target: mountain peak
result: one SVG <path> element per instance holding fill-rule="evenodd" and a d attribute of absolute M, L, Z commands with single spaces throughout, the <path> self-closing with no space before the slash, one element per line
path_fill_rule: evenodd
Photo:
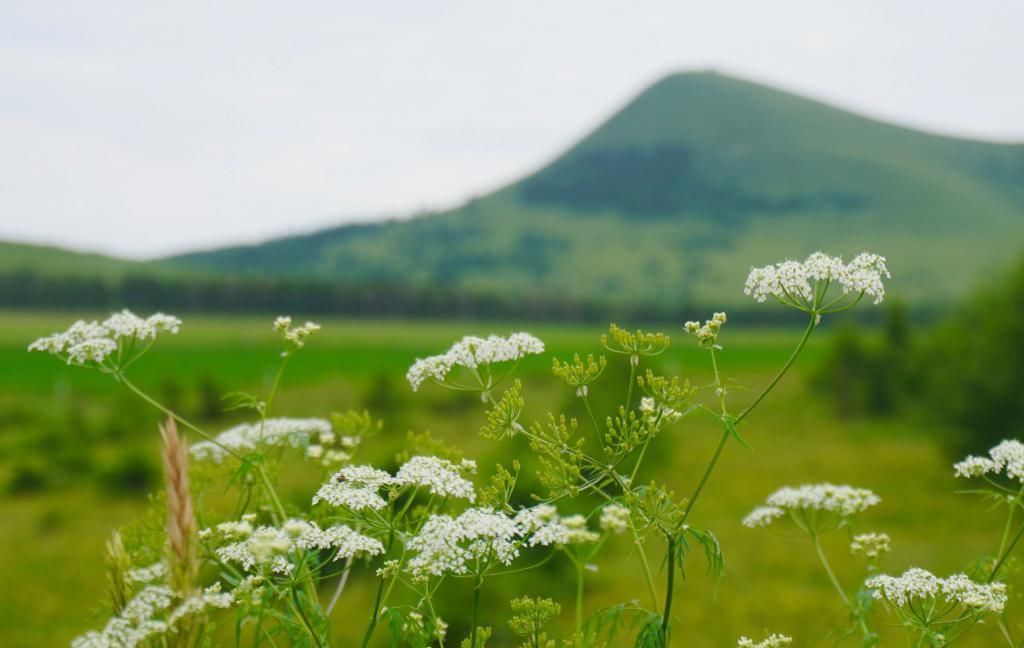
<path fill-rule="evenodd" d="M 965 291 L 976 272 L 1015 255 L 1024 232 L 1024 149 L 930 135 L 866 118 L 819 102 L 711 70 L 672 73 L 653 84 L 558 158 L 523 180 L 448 212 L 361 228 L 347 227 L 244 249 L 239 248 L 181 257 L 176 263 L 227 271 L 364 280 L 375 279 L 520 294 L 542 288 L 560 295 L 613 300 L 735 305 L 742 296 L 739 287 L 750 264 L 804 255 L 817 249 L 850 254 L 870 249 L 893 258 L 896 290 L 909 299 L 932 301 Z M 962 271 L 953 278 L 935 263 L 936 257 L 955 256 Z"/>

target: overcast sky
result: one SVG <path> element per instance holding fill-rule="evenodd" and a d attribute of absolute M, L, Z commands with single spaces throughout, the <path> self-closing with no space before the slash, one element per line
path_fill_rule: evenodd
<path fill-rule="evenodd" d="M 603 2 L 598 0 L 486 2 L 405 1 L 183 2 L 3 0 L 0 4 L 0 239 L 41 242 L 138 258 L 269 237 L 345 222 L 450 206 L 504 184 L 556 155 L 647 85 L 671 71 L 712 68 L 807 94 L 885 119 L 936 131 L 991 139 L 1024 141 L 1024 1 L 872 0 Z"/>

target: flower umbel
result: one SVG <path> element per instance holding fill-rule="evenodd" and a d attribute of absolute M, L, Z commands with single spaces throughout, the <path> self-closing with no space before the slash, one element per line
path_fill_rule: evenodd
<path fill-rule="evenodd" d="M 802 262 L 788 260 L 772 265 L 751 268 L 743 291 L 759 302 L 765 302 L 769 296 L 784 304 L 807 312 L 820 314 L 845 310 L 865 296 L 873 297 L 875 305 L 881 303 L 885 295 L 884 280 L 891 278 L 885 258 L 876 254 L 865 252 L 857 256 L 847 265 L 839 258 L 816 252 Z M 827 296 L 833 286 L 841 289 L 841 294 L 829 301 Z"/>
<path fill-rule="evenodd" d="M 766 506 L 758 507 L 744 519 L 743 524 L 749 527 L 764 527 L 788 513 L 799 527 L 814 534 L 834 529 L 847 524 L 850 518 L 879 503 L 881 499 L 868 489 L 856 488 L 846 485 L 837 485 L 824 483 L 795 487 L 783 487 L 769 496 L 766 501 Z"/>
<path fill-rule="evenodd" d="M 407 372 L 407 378 L 414 392 L 424 383 L 429 380 L 444 385 L 450 371 L 455 367 L 461 367 L 472 372 L 489 365 L 520 360 L 525 356 L 543 353 L 544 345 L 541 340 L 525 332 L 518 332 L 506 337 L 491 335 L 487 339 L 474 336 L 467 336 L 458 341 L 445 353 L 417 360 Z M 487 391 L 493 386 L 493 382 L 472 387 Z M 452 387 L 467 388 L 463 385 L 451 384 Z"/>

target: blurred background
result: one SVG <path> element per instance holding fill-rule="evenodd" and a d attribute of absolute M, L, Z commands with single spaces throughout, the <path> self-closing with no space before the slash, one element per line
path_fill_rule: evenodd
<path fill-rule="evenodd" d="M 981 503 L 958 493 L 951 462 L 1022 432 L 1024 386 L 1024 7 L 1017 2 L 834 2 L 605 3 L 381 2 L 242 3 L 8 2 L 0 6 L 0 572 L 0 646 L 55 646 L 102 622 L 102 546 L 112 529 L 142 515 L 161 480 L 154 412 L 102 376 L 24 351 L 34 338 L 122 308 L 177 313 L 186 325 L 133 367 L 135 382 L 210 429 L 238 422 L 220 400 L 226 392 L 266 390 L 278 363 L 273 315 L 315 318 L 325 328 L 291 364 L 278 405 L 281 415 L 324 416 L 351 408 L 368 410 L 385 422 L 364 458 L 390 463 L 409 432 L 429 431 L 487 465 L 525 450 L 478 439 L 483 413 L 475 400 L 430 389 L 412 395 L 403 374 L 415 358 L 441 351 L 461 335 L 529 329 L 558 357 L 596 351 L 607 323 L 662 330 L 678 339 L 657 367 L 701 384 L 710 376 L 704 358 L 682 334 L 681 321 L 729 312 L 723 360 L 729 376 L 756 391 L 768 381 L 798 339 L 800 323 L 778 307 L 756 304 L 741 292 L 748 268 L 820 250 L 849 257 L 865 249 L 887 255 L 893 275 L 886 303 L 829 319 L 744 434 L 753 451 L 732 446 L 693 519 L 721 536 L 728 572 L 719 583 L 694 561 L 677 610 L 690 646 L 726 646 L 765 627 L 797 636 L 797 645 L 832 645 L 826 631 L 844 616 L 804 539 L 742 529 L 741 516 L 781 484 L 828 480 L 872 488 L 885 503 L 865 516 L 865 529 L 892 534 L 895 550 L 883 565 L 895 572 L 913 564 L 948 574 L 996 551 L 1002 521 Z M 687 421 L 662 436 L 654 470 L 681 492 L 691 490 L 716 440 L 712 427 Z M 579 401 L 553 381 L 547 355 L 522 365 L 530 414 L 576 410 Z M 603 564 L 587 608 L 622 602 L 642 587 L 628 564 Z M 500 582 L 504 594 L 567 595 L 572 586 L 555 563 L 542 591 L 511 577 Z M 370 580 L 354 577 L 351 608 L 359 626 Z M 612 361 L 602 388 L 617 396 L 628 373 Z M 286 485 L 288 498 L 304 503 L 316 483 L 298 478 Z M 335 620 L 339 637 L 358 630 L 341 608 Z M 456 586 L 446 618 L 463 625 Z M 834 533 L 829 549 L 845 554 L 845 539 Z M 983 628 L 969 646 L 993 645 Z M 848 584 L 861 574 L 839 568 Z M 504 631 L 504 610 L 490 622 Z"/>

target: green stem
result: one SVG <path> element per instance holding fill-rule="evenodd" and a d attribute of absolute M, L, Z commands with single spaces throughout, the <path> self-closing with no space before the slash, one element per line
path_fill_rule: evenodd
<path fill-rule="evenodd" d="M 641 449 L 630 475 L 630 481 L 629 485 L 632 486 L 635 482 L 636 478 L 647 451 L 649 445 L 653 437 L 654 436 L 649 435 L 641 447 Z"/>
<path fill-rule="evenodd" d="M 721 375 L 718 368 L 716 351 L 713 347 L 710 352 L 716 388 L 718 392 L 722 417 L 727 415 L 725 390 L 721 379 Z"/>
<path fill-rule="evenodd" d="M 301 604 L 298 598 L 297 590 L 292 589 L 293 608 L 302 621 L 307 632 L 313 640 L 315 644 L 318 648 L 324 645 L 323 644 L 313 628 L 306 615 L 302 610 Z"/>
<path fill-rule="evenodd" d="M 635 547 L 639 556 L 653 605 L 657 607 L 660 601 L 652 572 L 645 552 L 643 548 L 641 539 L 637 530 L 630 518 L 629 524 Z"/>
<path fill-rule="evenodd" d="M 578 563 L 576 565 L 577 572 L 576 595 L 575 622 L 575 644 L 582 647 L 583 600 L 584 592 L 584 568 L 582 564 Z"/>
<path fill-rule="evenodd" d="M 605 449 L 599 425 L 590 405 L 588 397 L 584 396 L 582 399 L 592 423 L 595 433 L 596 440 L 603 459 L 606 465 L 611 463 Z"/>
<path fill-rule="evenodd" d="M 475 580 L 473 601 L 472 616 L 471 638 L 470 643 L 470 648 L 477 648 L 477 635 L 478 613 L 481 585 L 482 587 L 482 577 L 478 574 Z"/>
<path fill-rule="evenodd" d="M 373 612 L 368 626 L 364 634 L 361 644 L 362 648 L 364 648 L 368 645 L 377 624 L 385 580 L 382 576 L 379 581 L 374 604 Z"/>
<path fill-rule="evenodd" d="M 739 424 L 766 396 L 776 385 L 787 372 L 804 347 L 815 327 L 817 323 L 818 314 L 812 311 L 810 321 L 801 338 L 797 346 L 791 354 L 784 365 L 769 384 L 754 401 L 741 412 L 735 420 L 735 424 Z"/>
<path fill-rule="evenodd" d="M 172 418 L 185 427 L 195 432 L 205 439 L 216 445 L 227 453 L 240 460 L 242 458 L 233 450 L 223 445 L 215 438 L 209 435 L 197 426 L 184 418 L 172 410 L 166 407 L 154 399 L 130 382 L 123 373 L 115 373 L 115 379 L 140 398 L 169 417 Z"/>
<path fill-rule="evenodd" d="M 829 563 L 821 545 L 819 538 L 815 533 L 811 535 L 817 553 L 824 568 L 837 592 L 843 601 L 847 606 L 852 608 L 852 604 L 848 596 L 839 582 Z"/>
<path fill-rule="evenodd" d="M 726 444 L 731 434 L 727 427 L 723 432 L 713 455 L 703 474 L 701 479 L 689 500 L 682 516 L 676 527 L 677 530 L 683 526 L 702 492 L 723 451 Z"/>
<path fill-rule="evenodd" d="M 373 634 L 377 624 L 384 591 L 384 584 L 385 578 L 381 575 L 379 581 L 374 603 L 373 612 L 368 626 L 364 634 L 361 645 L 364 648 L 367 646 Z M 383 556 L 386 558 L 390 552 L 392 548 L 394 540 L 393 528 L 389 533 L 387 545 Z"/>
<path fill-rule="evenodd" d="M 639 362 L 639 356 L 635 354 L 630 356 L 630 374 L 626 400 L 626 408 L 627 410 L 631 409 L 633 391 Z"/>
<path fill-rule="evenodd" d="M 290 355 L 285 355 L 279 367 L 266 400 L 263 412 L 263 419 L 269 417 L 274 397 L 275 397 L 279 384 L 289 360 Z"/>
<path fill-rule="evenodd" d="M 1014 548 L 1024 534 L 1024 525 L 1022 525 L 998 560 L 987 580 L 990 583 L 994 581 L 999 571 L 1012 552 Z"/>
<path fill-rule="evenodd" d="M 1016 508 L 1018 504 L 1018 499 L 1022 496 L 1019 493 L 1016 498 L 1010 503 L 1007 518 L 997 555 L 1001 556 L 1005 550 L 1009 537 Z M 1024 493 L 1024 489 L 1023 487 L 1021 493 Z"/>
<path fill-rule="evenodd" d="M 804 347 L 815 327 L 817 322 L 817 315 L 812 313 L 810 321 L 802 337 L 784 365 L 769 384 L 754 401 L 747 407 L 732 421 L 733 425 L 738 425 L 765 397 L 775 386 L 787 372 Z M 689 500 L 677 528 L 681 528 L 686 521 L 717 463 L 731 434 L 727 427 L 723 432 L 715 451 L 701 479 Z M 717 375 L 717 362 L 714 366 Z"/>
<path fill-rule="evenodd" d="M 669 629 L 673 597 L 675 573 L 675 539 L 669 535 L 668 540 L 668 563 L 667 586 L 661 630 L 663 639 L 663 646 L 669 646 Z"/>

